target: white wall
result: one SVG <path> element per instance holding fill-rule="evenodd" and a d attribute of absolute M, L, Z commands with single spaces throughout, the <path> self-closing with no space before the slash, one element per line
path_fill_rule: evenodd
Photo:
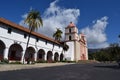
<path fill-rule="evenodd" d="M 81 52 L 79 51 L 81 51 L 80 47 L 80 43 L 77 41 L 75 41 L 75 61 L 81 60 L 81 56 L 80 58 L 81 54 Z"/>
<path fill-rule="evenodd" d="M 5 51 L 4 58 L 8 58 L 8 51 L 11 45 L 15 43 L 20 44 L 21 45 L 23 49 L 23 54 L 26 47 L 26 44 L 28 36 L 27 38 L 24 38 L 24 34 L 25 32 L 20 31 L 16 29 L 13 29 L 12 27 L 12 31 L 10 35 L 8 32 L 8 27 L 9 27 L 11 26 L 1 25 L 0 23 L 0 40 L 3 41 L 6 46 L 7 51 L 6 49 Z M 45 52 L 46 55 L 48 51 L 52 51 L 53 49 L 53 56 L 55 52 L 58 52 L 59 54 L 60 55 L 62 51 L 62 46 L 59 45 L 54 43 L 54 50 L 53 47 L 53 42 L 49 42 L 48 40 L 46 45 L 46 40 L 40 39 L 40 37 L 38 42 L 36 42 L 36 37 L 35 36 L 31 36 L 29 44 L 29 46 L 32 46 L 35 50 L 36 52 L 36 54 L 39 49 L 43 49 Z"/>
<path fill-rule="evenodd" d="M 66 42 L 66 43 L 69 47 L 68 51 L 65 52 L 65 58 L 68 60 L 74 61 L 74 41 L 69 41 L 71 42 Z"/>

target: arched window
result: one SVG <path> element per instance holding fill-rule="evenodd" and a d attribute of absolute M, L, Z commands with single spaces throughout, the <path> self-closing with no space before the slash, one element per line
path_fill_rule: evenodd
<path fill-rule="evenodd" d="M 58 61 L 59 55 L 57 52 L 54 54 L 54 61 Z"/>
<path fill-rule="evenodd" d="M 40 49 L 37 54 L 37 59 L 40 60 L 46 60 L 44 59 L 45 55 L 45 51 L 42 49 Z"/>
<path fill-rule="evenodd" d="M 17 44 L 12 44 L 9 49 L 9 53 L 8 54 L 9 60 L 16 60 L 20 61 L 21 60 L 23 48 L 22 49 L 21 45 Z"/>
<path fill-rule="evenodd" d="M 0 40 L 0 60 L 2 60 L 4 55 L 4 51 L 6 46 L 3 41 Z"/>
<path fill-rule="evenodd" d="M 48 51 L 47 54 L 47 60 L 48 62 L 52 62 L 52 58 L 53 54 L 52 51 Z"/>
<path fill-rule="evenodd" d="M 60 61 L 63 61 L 64 56 L 62 52 L 60 55 Z"/>

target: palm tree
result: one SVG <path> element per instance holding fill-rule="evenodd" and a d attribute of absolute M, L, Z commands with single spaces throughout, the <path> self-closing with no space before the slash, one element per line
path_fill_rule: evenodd
<path fill-rule="evenodd" d="M 64 56 L 63 57 L 63 52 L 68 51 L 69 47 L 64 41 L 63 43 L 63 48 L 62 52 L 60 56 L 60 61 L 62 61 Z"/>
<path fill-rule="evenodd" d="M 109 49 L 111 56 L 113 60 L 117 60 L 120 59 L 120 48 L 118 43 L 113 43 L 115 44 L 110 44 L 110 48 Z"/>
<path fill-rule="evenodd" d="M 63 52 L 68 51 L 69 47 L 64 41 L 63 46 L 63 51 L 65 51 Z"/>
<path fill-rule="evenodd" d="M 25 51 L 26 54 L 26 52 L 29 42 L 31 34 L 31 32 L 37 30 L 40 26 L 44 26 L 43 25 L 42 19 L 39 12 L 35 10 L 31 10 L 28 14 L 26 19 L 23 21 L 29 26 L 29 30 L 30 30 L 28 35 L 28 39 Z M 25 54 L 23 55 L 25 56 Z M 23 59 L 23 61 L 24 61 L 24 60 Z"/>
<path fill-rule="evenodd" d="M 60 41 L 61 37 L 62 39 L 62 33 L 63 33 L 58 27 L 57 30 L 53 35 L 53 36 L 55 39 L 56 40 Z"/>

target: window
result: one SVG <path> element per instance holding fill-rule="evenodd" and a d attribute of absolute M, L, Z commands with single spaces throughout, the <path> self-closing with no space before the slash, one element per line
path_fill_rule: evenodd
<path fill-rule="evenodd" d="M 71 33 L 71 27 L 69 30 L 69 33 Z"/>
<path fill-rule="evenodd" d="M 11 28 L 8 28 L 8 33 L 11 34 L 12 30 Z"/>
<path fill-rule="evenodd" d="M 71 40 L 71 36 L 69 36 L 69 40 Z"/>
<path fill-rule="evenodd" d="M 47 46 L 47 41 L 45 43 Z"/>
<path fill-rule="evenodd" d="M 36 38 L 36 42 L 40 41 L 39 40 L 39 38 Z"/>
<path fill-rule="evenodd" d="M 27 34 L 24 34 L 24 38 L 28 37 L 27 36 Z"/>
<path fill-rule="evenodd" d="M 60 49 L 60 44 L 59 47 Z"/>
<path fill-rule="evenodd" d="M 53 42 L 53 46 L 54 48 L 54 44 Z"/>

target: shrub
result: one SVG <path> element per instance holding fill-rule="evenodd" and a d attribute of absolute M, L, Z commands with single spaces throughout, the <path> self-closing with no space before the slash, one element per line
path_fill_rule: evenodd
<path fill-rule="evenodd" d="M 76 61 L 71 61 L 67 60 L 63 60 L 60 62 L 71 63 L 76 63 Z"/>
<path fill-rule="evenodd" d="M 43 60 L 37 60 L 36 63 L 47 63 L 47 61 Z"/>
<path fill-rule="evenodd" d="M 9 63 L 9 60 L 7 59 L 2 59 L 1 62 L 7 64 Z"/>
<path fill-rule="evenodd" d="M 12 62 L 9 64 L 23 64 L 21 62 L 17 61 L 16 62 Z"/>

